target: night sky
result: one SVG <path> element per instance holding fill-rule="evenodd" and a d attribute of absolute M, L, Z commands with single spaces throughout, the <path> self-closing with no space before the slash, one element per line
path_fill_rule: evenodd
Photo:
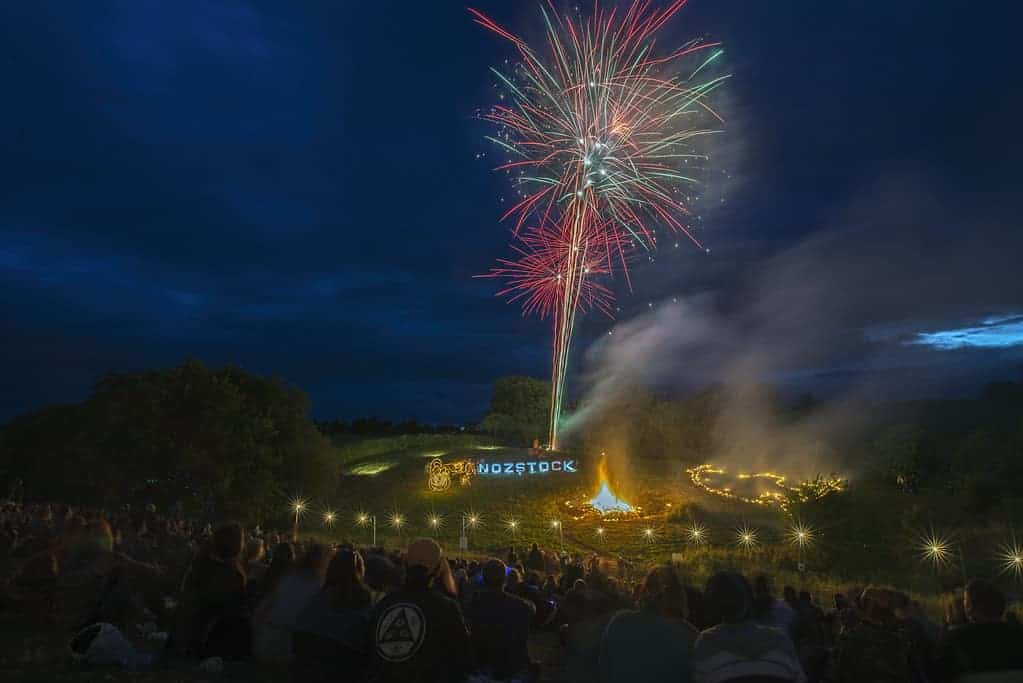
<path fill-rule="evenodd" d="M 495 99 L 489 68 L 514 54 L 472 22 L 462 1 L 291 2 L 112 0 L 67 2 L 41 0 L 0 5 L 0 181 L 0 420 L 47 404 L 82 400 L 100 374 L 176 364 L 188 356 L 281 377 L 307 391 L 317 418 L 376 416 L 451 422 L 478 420 L 498 375 L 549 373 L 549 326 L 494 298 L 496 283 L 472 278 L 508 252 L 507 227 L 496 224 L 509 188 L 482 152 L 494 152 L 473 113 Z M 676 300 L 713 302 L 714 318 L 771 344 L 810 325 L 829 330 L 812 338 L 816 349 L 773 369 L 812 388 L 839 373 L 898 368 L 957 369 L 955 376 L 1019 378 L 1023 345 L 1021 84 L 1017 11 L 1007 2 L 768 2 L 764 0 L 693 0 L 669 29 L 673 38 L 707 34 L 724 42 L 731 80 L 722 105 L 729 122 L 704 196 L 699 237 L 712 251 L 669 245 L 635 272 L 633 292 L 616 285 L 622 310 L 616 323 L 590 313 L 579 331 L 576 365 L 584 368 L 590 342 Z M 539 29 L 535 3 L 489 0 L 476 6 L 527 38 Z M 789 322 L 764 332 L 763 317 Z"/>

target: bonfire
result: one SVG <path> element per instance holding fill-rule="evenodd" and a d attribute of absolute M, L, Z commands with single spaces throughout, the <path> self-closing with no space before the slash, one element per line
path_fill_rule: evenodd
<path fill-rule="evenodd" d="M 619 513 L 627 513 L 635 511 L 633 506 L 620 498 L 612 491 L 607 473 L 605 460 L 602 458 L 598 469 L 600 486 L 598 492 L 589 502 L 590 506 L 602 514 Z"/>

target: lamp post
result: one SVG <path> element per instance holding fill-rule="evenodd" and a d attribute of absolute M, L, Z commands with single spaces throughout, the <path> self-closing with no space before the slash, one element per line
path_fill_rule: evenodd
<path fill-rule="evenodd" d="M 404 517 L 400 513 L 396 512 L 391 515 L 389 522 L 390 526 L 395 529 L 398 533 L 399 537 L 399 545 L 401 542 L 401 530 L 405 523 Z"/>
<path fill-rule="evenodd" d="M 305 499 L 297 498 L 292 501 L 291 507 L 294 513 L 293 534 L 293 541 L 297 541 L 297 537 L 300 517 L 306 508 L 306 504 Z"/>
<path fill-rule="evenodd" d="M 553 520 L 551 523 L 552 528 L 556 529 L 558 531 L 559 535 L 561 552 L 564 553 L 564 546 L 563 525 L 560 520 Z"/>
<path fill-rule="evenodd" d="M 364 526 L 368 523 L 372 522 L 372 547 L 376 547 L 377 543 L 377 520 L 375 515 L 369 515 L 365 513 L 361 513 L 357 518 L 357 522 L 360 526 Z"/>
<path fill-rule="evenodd" d="M 481 521 L 477 513 L 472 512 L 468 513 L 462 513 L 461 518 L 460 550 L 468 550 L 468 535 L 467 530 L 475 530 Z"/>

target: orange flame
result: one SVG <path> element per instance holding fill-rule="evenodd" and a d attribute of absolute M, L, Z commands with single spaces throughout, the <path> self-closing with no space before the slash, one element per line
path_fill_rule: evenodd
<path fill-rule="evenodd" d="M 602 514 L 632 512 L 633 508 L 630 504 L 618 497 L 611 489 L 607 473 L 606 462 L 606 458 L 602 457 L 599 464 L 598 469 L 599 489 L 597 493 L 589 502 L 591 506 Z"/>

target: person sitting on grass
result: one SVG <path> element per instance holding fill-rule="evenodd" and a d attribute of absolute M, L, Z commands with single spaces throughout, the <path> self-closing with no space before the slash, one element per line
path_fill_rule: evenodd
<path fill-rule="evenodd" d="M 266 596 L 257 608 L 255 641 L 254 648 L 256 657 L 262 661 L 275 662 L 289 662 L 292 656 L 292 632 L 299 612 L 313 595 L 322 589 L 327 565 L 331 558 L 331 552 L 324 545 L 316 544 L 311 546 L 290 572 L 280 579 L 272 592 Z"/>
<path fill-rule="evenodd" d="M 752 604 L 752 591 L 745 578 L 737 573 L 721 572 L 709 578 L 705 592 L 706 605 L 719 624 L 702 632 L 697 639 L 693 651 L 692 679 L 696 683 L 721 683 L 738 679 L 758 677 L 762 679 L 803 683 L 806 679 L 791 640 L 778 629 L 757 624 L 749 620 Z"/>
<path fill-rule="evenodd" d="M 253 578 L 249 586 L 250 604 L 257 605 L 267 596 L 272 593 L 281 579 L 293 570 L 295 562 L 295 550 L 293 545 L 287 542 L 283 542 L 273 546 L 270 564 L 260 575 Z"/>
<path fill-rule="evenodd" d="M 50 548 L 29 558 L 12 579 L 12 584 L 26 605 L 29 613 L 69 621 L 77 628 L 103 620 L 123 628 L 133 615 L 133 600 L 136 594 L 147 593 L 164 573 L 158 565 L 145 564 L 113 550 L 113 533 L 109 523 L 99 517 L 88 522 L 80 518 L 77 522 L 69 524 L 63 537 Z"/>
<path fill-rule="evenodd" d="M 598 680 L 613 683 L 687 683 L 690 679 L 689 673 L 692 648 L 697 636 L 697 630 L 686 621 L 686 593 L 670 565 L 652 569 L 643 583 L 639 610 L 623 610 L 614 614 L 603 629 L 597 655 Z"/>
<path fill-rule="evenodd" d="M 495 679 L 504 681 L 524 678 L 529 672 L 528 640 L 530 624 L 536 611 L 532 603 L 506 591 L 508 572 L 504 562 L 492 558 L 483 565 L 482 574 L 485 590 L 477 593 L 466 609 L 466 620 L 471 632 L 472 644 L 477 666 L 482 673 Z"/>
<path fill-rule="evenodd" d="M 265 547 L 263 539 L 257 537 L 255 538 L 250 538 L 246 546 L 245 568 L 248 580 L 251 584 L 258 582 L 262 577 L 268 568 L 265 562 Z"/>
<path fill-rule="evenodd" d="M 434 540 L 422 538 L 410 543 L 405 559 L 406 575 L 404 587 L 383 598 L 374 608 L 370 630 L 372 680 L 382 683 L 462 683 L 471 669 L 472 655 L 468 632 L 457 602 L 451 596 L 455 590 L 453 578 L 439 546 Z"/>
<path fill-rule="evenodd" d="M 310 683 L 334 681 L 342 671 L 346 679 L 361 680 L 368 666 L 369 658 L 366 646 L 368 635 L 368 618 L 371 605 L 371 592 L 364 582 L 365 568 L 362 556 L 352 548 L 344 548 L 335 555 L 328 567 L 323 589 L 311 598 L 297 616 L 293 636 L 294 658 L 291 665 L 292 680 Z"/>
<path fill-rule="evenodd" d="M 836 642 L 836 652 L 833 662 L 833 680 L 837 683 L 859 683 L 870 680 L 879 683 L 893 683 L 912 680 L 913 644 L 908 634 L 901 628 L 892 608 L 893 592 L 887 589 L 871 587 L 863 591 L 859 602 L 861 607 L 861 621 L 853 627 L 843 630 Z"/>
<path fill-rule="evenodd" d="M 186 574 L 182 588 L 177 618 L 177 626 L 173 639 L 173 648 L 181 654 L 193 654 L 204 658 L 216 656 L 226 659 L 240 659 L 248 656 L 251 650 L 250 627 L 246 607 L 246 593 L 247 581 L 242 562 L 242 553 L 244 549 L 244 532 L 239 524 L 229 523 L 217 528 L 204 549 L 199 552 Z"/>
<path fill-rule="evenodd" d="M 796 596 L 794 589 L 786 586 L 783 594 L 785 599 L 778 599 L 774 596 L 770 578 L 762 573 L 755 576 L 753 580 L 753 601 L 751 613 L 751 619 L 761 625 L 777 628 L 790 637 L 795 645 L 797 626 L 799 618 L 795 610 Z"/>
<path fill-rule="evenodd" d="M 951 628 L 939 646 L 935 666 L 935 678 L 940 681 L 955 681 L 970 673 L 1023 671 L 1023 628 L 1017 623 L 1009 624 L 1005 618 L 1006 600 L 997 587 L 986 581 L 976 579 L 969 582 L 964 590 L 963 605 L 967 623 Z"/>

